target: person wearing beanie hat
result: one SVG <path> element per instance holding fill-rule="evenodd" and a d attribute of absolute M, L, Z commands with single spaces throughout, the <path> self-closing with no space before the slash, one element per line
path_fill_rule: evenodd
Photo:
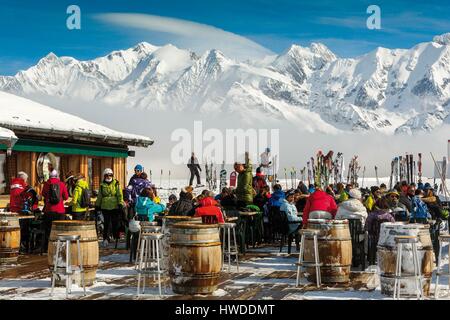
<path fill-rule="evenodd" d="M 112 233 L 113 237 L 116 241 L 116 246 L 120 237 L 119 232 L 122 220 L 122 214 L 124 206 L 123 194 L 122 189 L 118 180 L 114 178 L 113 172 L 110 168 L 104 169 L 104 177 L 103 181 L 100 185 L 100 187 L 95 205 L 97 211 L 101 211 L 104 217 L 103 244 L 106 247 L 109 241 L 110 224 L 112 227 Z"/>
<path fill-rule="evenodd" d="M 368 215 L 366 207 L 363 204 L 361 200 L 362 198 L 362 194 L 360 190 L 354 188 L 349 190 L 348 194 L 349 198 L 341 203 L 339 204 L 337 212 L 335 218 L 336 220 L 353 219 L 360 219 L 361 223 L 363 227 Z"/>
<path fill-rule="evenodd" d="M 44 217 L 45 240 L 44 247 L 47 246 L 53 221 L 62 220 L 66 220 L 66 211 L 64 205 L 64 201 L 68 200 L 69 196 L 67 188 L 64 182 L 63 182 L 58 178 L 58 174 L 56 170 L 53 170 L 50 174 L 48 180 L 44 183 L 41 194 L 44 199 L 44 209 L 43 207 Z"/>
<path fill-rule="evenodd" d="M 349 190 L 348 194 L 350 198 L 354 199 L 361 200 L 362 196 L 362 195 L 361 191 L 355 188 L 350 190 Z"/>
<path fill-rule="evenodd" d="M 264 173 L 261 168 L 262 167 L 258 167 L 256 170 L 256 174 L 253 178 L 253 180 L 252 184 L 254 189 L 256 193 L 259 193 L 261 189 L 268 185 L 267 184 Z"/>
<path fill-rule="evenodd" d="M 57 171 L 55 170 L 54 170 L 50 173 L 49 178 L 58 178 L 58 176 L 59 176 Z"/>

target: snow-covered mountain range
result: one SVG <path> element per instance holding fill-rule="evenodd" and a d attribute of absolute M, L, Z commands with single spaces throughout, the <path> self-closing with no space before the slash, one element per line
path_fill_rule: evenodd
<path fill-rule="evenodd" d="M 13 76 L 0 76 L 0 89 L 26 97 L 37 94 L 65 99 L 94 101 L 131 108 L 185 112 L 199 112 L 218 117 L 224 113 L 231 113 L 251 123 L 262 122 L 269 118 L 273 120 L 288 121 L 311 132 L 369 131 L 382 131 L 388 133 L 410 133 L 416 131 L 431 131 L 445 123 L 450 124 L 450 33 L 434 37 L 432 41 L 418 44 L 410 49 L 392 49 L 380 48 L 356 58 L 339 58 L 323 44 L 313 42 L 308 48 L 294 45 L 278 56 L 267 57 L 263 60 L 239 62 L 228 58 L 219 51 L 213 49 L 201 55 L 169 45 L 159 47 L 143 42 L 130 49 L 112 52 L 107 56 L 88 61 L 79 61 L 70 57 L 58 57 L 51 52 L 34 66 Z"/>

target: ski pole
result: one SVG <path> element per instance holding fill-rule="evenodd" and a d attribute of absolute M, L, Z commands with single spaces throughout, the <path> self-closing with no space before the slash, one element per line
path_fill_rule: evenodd
<path fill-rule="evenodd" d="M 286 189 L 288 189 L 288 183 L 287 180 L 288 182 L 287 175 L 287 170 L 288 169 L 284 168 L 285 175 L 285 179 Z"/>
<path fill-rule="evenodd" d="M 160 186 L 162 186 L 162 181 L 163 169 L 161 169 L 160 180 Z"/>
<path fill-rule="evenodd" d="M 362 183 L 361 188 L 364 188 L 365 172 L 366 169 L 364 165 L 363 170 Z"/>
<path fill-rule="evenodd" d="M 171 185 L 171 172 L 169 169 L 169 178 L 168 187 L 170 191 Z"/>

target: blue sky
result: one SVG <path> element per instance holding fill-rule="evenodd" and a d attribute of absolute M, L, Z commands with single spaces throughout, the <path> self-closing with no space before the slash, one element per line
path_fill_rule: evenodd
<path fill-rule="evenodd" d="M 409 48 L 420 42 L 430 41 L 434 35 L 450 32 L 450 2 L 428 0 L 425 4 L 414 1 L 342 1 L 320 0 L 311 1 L 289 0 L 229 0 L 225 1 L 209 0 L 114 0 L 64 1 L 0 0 L 0 75 L 11 75 L 34 64 L 42 57 L 51 51 L 60 56 L 67 55 L 80 59 L 89 59 L 106 54 L 114 50 L 128 48 L 143 40 L 156 45 L 172 43 L 180 47 L 200 51 L 212 46 L 217 46 L 226 53 L 246 55 L 282 52 L 292 44 L 309 45 L 312 41 L 324 43 L 339 56 L 352 57 L 365 53 L 379 46 L 391 48 Z M 74 3 L 81 8 L 81 30 L 68 30 L 66 26 L 66 8 Z M 381 8 L 381 30 L 370 30 L 366 28 L 367 6 L 375 4 Z M 142 15 L 123 15 L 131 13 Z M 236 45 L 228 48 L 232 42 Z"/>

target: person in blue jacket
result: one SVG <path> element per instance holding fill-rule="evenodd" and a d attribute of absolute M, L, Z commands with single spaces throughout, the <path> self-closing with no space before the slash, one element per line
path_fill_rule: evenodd
<path fill-rule="evenodd" d="M 160 203 L 156 203 L 153 201 L 155 197 L 152 188 L 145 188 L 142 192 L 138 197 L 136 202 L 135 209 L 139 221 L 148 221 L 153 222 L 155 214 L 159 214 L 163 213 L 166 208 L 164 204 Z"/>
<path fill-rule="evenodd" d="M 282 188 L 280 184 L 276 184 L 273 188 L 274 191 L 271 196 L 268 202 L 269 202 L 269 206 L 274 207 L 279 207 L 282 205 L 283 201 L 285 198 L 285 194 L 282 190 Z"/>

